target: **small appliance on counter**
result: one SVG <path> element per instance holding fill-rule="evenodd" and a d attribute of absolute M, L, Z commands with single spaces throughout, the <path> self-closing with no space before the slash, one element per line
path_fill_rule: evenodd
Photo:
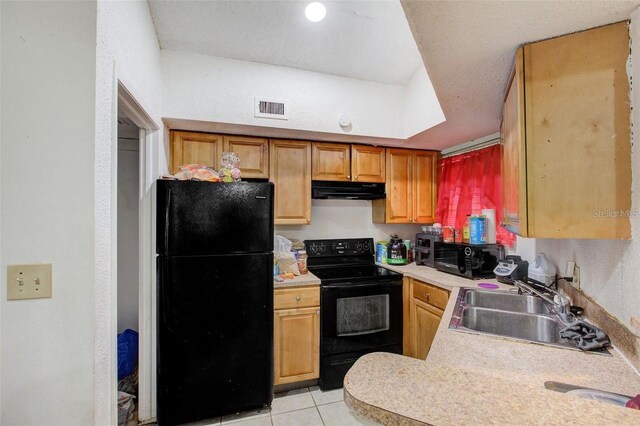
<path fill-rule="evenodd" d="M 472 279 L 490 278 L 495 276 L 493 272 L 499 261 L 503 258 L 504 250 L 501 245 L 493 244 L 479 245 L 438 242 L 434 244 L 434 267 L 439 270 Z"/>
<path fill-rule="evenodd" d="M 548 286 L 554 283 L 556 278 L 556 269 L 554 265 L 547 259 L 544 253 L 539 253 L 536 258 L 533 264 L 529 265 L 528 272 L 528 277 L 538 281 L 547 286 Z"/>
<path fill-rule="evenodd" d="M 415 261 L 416 265 L 424 265 L 434 267 L 434 247 L 435 243 L 442 242 L 442 236 L 433 234 L 424 233 L 420 233 L 416 235 L 414 248 L 415 252 Z"/>
<path fill-rule="evenodd" d="M 496 280 L 501 283 L 513 285 L 516 280 L 523 280 L 527 277 L 529 265 L 528 261 L 524 260 L 518 255 L 507 255 L 506 258 L 500 261 L 493 271 L 496 276 Z"/>

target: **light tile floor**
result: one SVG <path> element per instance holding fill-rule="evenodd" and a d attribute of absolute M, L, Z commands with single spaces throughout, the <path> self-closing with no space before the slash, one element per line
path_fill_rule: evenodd
<path fill-rule="evenodd" d="M 271 408 L 232 415 L 196 423 L 200 425 L 227 425 L 250 426 L 348 426 L 370 425 L 375 424 L 364 419 L 354 417 L 349 411 L 343 400 L 343 389 L 339 389 L 323 392 L 315 386 L 308 388 L 303 388 L 281 393 L 275 395 Z"/>

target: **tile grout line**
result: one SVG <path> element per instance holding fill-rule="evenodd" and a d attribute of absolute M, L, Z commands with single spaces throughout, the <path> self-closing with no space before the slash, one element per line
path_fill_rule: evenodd
<path fill-rule="evenodd" d="M 318 414 L 320 418 L 323 425 L 324 426 L 325 426 L 325 422 L 320 412 L 319 411 L 317 404 L 316 407 L 315 407 Z"/>

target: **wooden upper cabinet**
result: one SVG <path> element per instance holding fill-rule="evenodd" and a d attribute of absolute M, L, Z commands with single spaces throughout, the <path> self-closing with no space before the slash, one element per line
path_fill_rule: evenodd
<path fill-rule="evenodd" d="M 350 181 L 368 183 L 385 183 L 385 148 L 372 146 L 314 142 L 312 155 L 313 167 L 313 180 L 336 181 Z"/>
<path fill-rule="evenodd" d="M 235 153 L 240 159 L 239 167 L 242 173 L 242 178 L 263 178 L 265 179 L 269 177 L 269 146 L 268 139 L 264 138 L 260 138 L 237 136 L 224 136 L 224 151 L 230 151 Z"/>
<path fill-rule="evenodd" d="M 437 173 L 439 153 L 434 151 L 427 151 L 386 148 L 386 199 L 373 200 L 373 223 L 434 223 L 435 215 L 437 191 Z"/>
<path fill-rule="evenodd" d="M 312 180 L 335 181 L 351 181 L 351 167 L 350 144 L 325 143 L 313 142 L 312 145 Z"/>
<path fill-rule="evenodd" d="M 516 57 L 518 66 L 522 55 L 524 81 L 517 68 L 505 99 L 502 133 L 505 207 L 505 223 L 523 236 L 541 238 L 583 238 L 626 239 L 631 237 L 629 213 L 631 206 L 631 162 L 629 86 L 626 66 L 629 53 L 628 23 L 624 22 L 525 45 Z"/>
<path fill-rule="evenodd" d="M 413 174 L 414 172 L 413 186 L 414 208 L 414 222 L 421 223 L 431 223 L 435 222 L 436 197 L 437 193 L 435 184 L 438 164 L 438 153 L 430 151 L 419 151 L 414 153 Z"/>
<path fill-rule="evenodd" d="M 275 224 L 309 224 L 311 220 L 311 143 L 304 141 L 282 140 L 270 140 L 270 180 L 275 186 L 274 212 Z"/>
<path fill-rule="evenodd" d="M 382 147 L 369 146 L 365 145 L 351 145 L 351 169 L 353 180 L 358 182 L 377 183 L 384 183 L 386 178 L 385 174 L 386 160 L 386 149 Z"/>
<path fill-rule="evenodd" d="M 223 147 L 223 137 L 220 135 L 206 133 L 178 131 L 171 131 L 170 135 L 171 153 L 171 173 L 176 173 L 181 165 L 188 164 L 204 164 L 217 170 L 220 168 L 220 164 Z"/>
<path fill-rule="evenodd" d="M 374 200 L 386 203 L 386 223 L 409 223 L 413 222 L 413 199 L 412 195 L 413 163 L 413 152 L 410 150 L 396 149 L 387 149 L 386 160 L 386 198 L 382 200 Z"/>

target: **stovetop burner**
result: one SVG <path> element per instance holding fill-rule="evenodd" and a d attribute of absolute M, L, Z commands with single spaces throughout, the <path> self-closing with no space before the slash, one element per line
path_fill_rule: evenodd
<path fill-rule="evenodd" d="M 349 281 L 367 279 L 380 279 L 391 278 L 401 275 L 397 273 L 375 265 L 371 266 L 350 266 L 322 267 L 310 268 L 308 269 L 322 281 L 330 281 L 345 280 Z"/>
<path fill-rule="evenodd" d="M 372 281 L 388 279 L 400 279 L 403 275 L 375 265 L 374 258 L 374 245 L 372 237 L 362 239 L 305 240 L 305 246 L 308 256 L 308 269 L 324 283 L 343 281 Z"/>

